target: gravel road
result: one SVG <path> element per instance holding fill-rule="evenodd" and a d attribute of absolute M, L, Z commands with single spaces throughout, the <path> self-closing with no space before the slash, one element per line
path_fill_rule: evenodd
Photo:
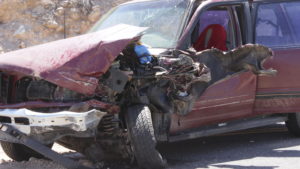
<path fill-rule="evenodd" d="M 166 145 L 162 150 L 169 162 L 169 169 L 300 169 L 300 138 L 296 138 L 290 135 L 283 126 L 279 125 L 266 128 L 248 131 L 227 135 L 210 137 Z M 63 169 L 62 167 L 54 163 L 44 160 L 31 159 L 29 162 L 16 162 L 6 161 L 10 159 L 3 154 L 2 150 L 0 148 L 0 169 Z M 55 150 L 61 152 L 68 152 L 68 150 L 55 144 Z M 124 169 L 133 168 L 138 169 L 135 167 L 128 167 L 118 166 L 111 167 L 111 169 Z M 271 128 L 271 132 L 267 131 Z"/>

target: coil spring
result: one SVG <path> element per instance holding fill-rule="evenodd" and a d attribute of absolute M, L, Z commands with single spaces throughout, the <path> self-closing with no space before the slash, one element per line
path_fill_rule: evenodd
<path fill-rule="evenodd" d="M 115 121 L 115 116 L 113 115 L 107 115 L 103 117 L 99 125 L 99 132 L 100 130 L 103 134 L 112 135 L 113 135 L 115 131 L 118 127 L 118 123 L 119 122 Z"/>

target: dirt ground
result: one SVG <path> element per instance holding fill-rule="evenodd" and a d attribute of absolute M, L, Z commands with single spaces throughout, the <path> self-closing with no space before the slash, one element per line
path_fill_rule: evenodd
<path fill-rule="evenodd" d="M 43 160 L 32 158 L 27 162 L 14 162 L 8 157 L 6 155 L 3 151 L 1 147 L 0 148 L 0 169 L 65 169 L 65 168 L 53 162 L 47 160 Z M 56 144 L 55 143 L 54 148 L 55 150 L 62 153 L 67 153 L 71 151 L 69 150 Z"/>
<path fill-rule="evenodd" d="M 28 161 L 19 162 L 13 161 L 5 154 L 0 145 L 0 169 L 65 169 L 65 168 L 58 164 L 54 162 L 44 159 L 40 159 L 32 158 Z M 68 157 L 74 160 L 79 162 L 81 164 L 89 167 L 93 166 L 95 167 L 89 160 L 85 159 L 82 155 L 78 153 L 61 146 L 57 144 L 54 144 L 53 149 L 55 151 L 62 154 L 66 157 Z M 110 164 L 99 163 L 95 165 L 97 169 L 136 169 L 138 168 L 128 166 L 120 163 Z"/>
<path fill-rule="evenodd" d="M 295 137 L 288 133 L 283 125 L 264 128 L 246 131 L 228 135 L 216 136 L 181 142 L 169 144 L 164 147 L 163 154 L 167 158 L 169 165 L 168 169 L 300 169 L 300 138 Z M 52 162 L 44 160 L 31 159 L 29 162 L 11 162 L 0 148 L 0 169 L 64 169 L 64 168 Z M 117 169 L 137 169 L 137 168 L 119 164 L 115 164 L 115 166 L 104 168 Z M 54 149 L 62 153 L 67 153 L 71 151 L 55 144 Z"/>

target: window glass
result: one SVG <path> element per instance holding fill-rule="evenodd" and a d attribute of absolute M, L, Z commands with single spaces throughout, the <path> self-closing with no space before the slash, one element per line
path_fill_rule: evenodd
<path fill-rule="evenodd" d="M 284 11 L 286 11 L 290 21 L 293 28 L 293 30 L 296 36 L 295 40 L 296 40 L 299 45 L 300 41 L 300 2 L 292 2 L 290 3 L 284 3 L 284 6 L 286 10 Z"/>
<path fill-rule="evenodd" d="M 175 47 L 181 31 L 184 19 L 185 13 L 188 11 L 189 1 L 181 0 L 158 0 L 154 1 L 144 1 L 122 5 L 118 7 L 114 10 L 109 13 L 105 16 L 93 27 L 91 31 L 96 31 L 120 24 L 127 24 L 142 27 L 147 27 L 149 28 L 141 39 L 142 42 L 154 48 L 170 48 Z"/>
<path fill-rule="evenodd" d="M 256 43 L 262 44 L 271 47 L 289 46 L 300 45 L 300 41 L 299 37 L 300 33 L 300 25 L 299 21 L 300 13 L 300 2 L 293 2 L 291 3 L 289 2 L 287 3 L 262 4 L 258 8 L 256 22 Z"/>
<path fill-rule="evenodd" d="M 230 23 L 230 17 L 229 13 L 226 9 L 224 10 L 209 10 L 202 13 L 199 19 L 198 24 L 193 33 L 192 38 L 192 43 L 194 48 L 198 51 L 206 49 L 213 47 L 217 48 L 221 50 L 227 50 L 232 48 L 232 36 L 231 38 L 232 33 Z M 209 27 L 211 28 L 207 30 L 208 26 Z"/>
<path fill-rule="evenodd" d="M 227 30 L 228 30 L 229 16 L 229 15 L 227 10 L 209 10 L 211 11 L 206 11 L 201 15 L 200 20 L 200 26 L 199 30 L 200 34 L 207 26 L 214 24 L 218 24 L 221 25 Z"/>

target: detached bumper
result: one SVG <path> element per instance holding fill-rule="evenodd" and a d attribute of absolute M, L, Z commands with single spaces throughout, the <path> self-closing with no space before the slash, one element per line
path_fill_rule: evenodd
<path fill-rule="evenodd" d="M 98 125 L 103 116 L 106 115 L 106 112 L 102 112 L 98 110 L 91 110 L 86 112 L 76 113 L 77 112 L 64 111 L 56 113 L 42 113 L 36 112 L 26 109 L 6 109 L 4 110 L 0 110 L 0 123 L 4 124 L 9 125 L 16 129 L 20 132 L 26 135 L 31 136 L 36 139 L 43 143 L 50 143 L 64 136 L 89 137 L 91 137 L 95 135 Z M 0 134 L 0 140 L 4 140 L 3 139 Z"/>

